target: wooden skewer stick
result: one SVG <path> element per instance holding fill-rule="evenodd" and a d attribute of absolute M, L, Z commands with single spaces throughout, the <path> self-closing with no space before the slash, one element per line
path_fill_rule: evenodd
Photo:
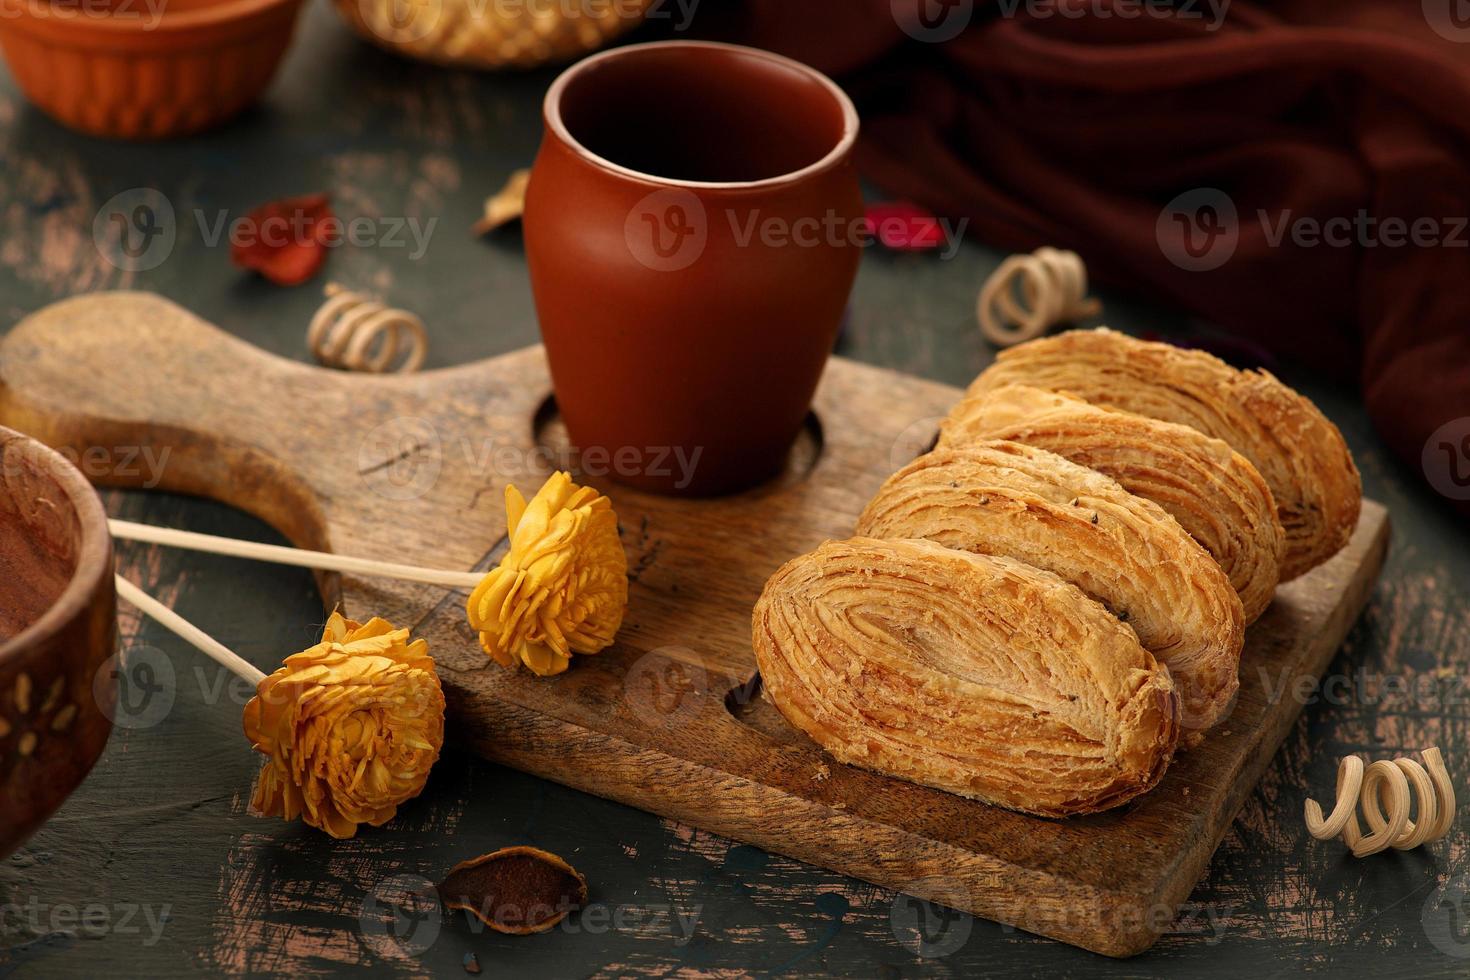
<path fill-rule="evenodd" d="M 169 608 L 120 575 L 115 575 L 117 594 L 174 633 L 193 645 L 212 659 L 256 688 L 267 675 L 252 665 Z"/>
<path fill-rule="evenodd" d="M 234 539 L 113 519 L 108 521 L 113 537 L 216 554 L 260 560 L 312 569 L 387 578 L 457 588 L 473 589 L 481 582 L 484 573 L 433 569 Z"/>

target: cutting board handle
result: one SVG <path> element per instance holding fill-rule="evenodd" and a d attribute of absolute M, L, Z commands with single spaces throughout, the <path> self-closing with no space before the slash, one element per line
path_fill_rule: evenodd
<path fill-rule="evenodd" d="M 330 389 L 331 372 L 287 361 L 238 340 L 156 295 L 139 292 L 107 292 L 84 295 L 51 305 L 20 322 L 0 343 L 0 420 L 63 451 L 93 483 L 213 496 L 264 519 L 301 547 L 328 548 L 329 535 L 317 492 L 282 462 L 283 427 L 271 424 L 284 399 L 311 401 L 312 380 Z"/>

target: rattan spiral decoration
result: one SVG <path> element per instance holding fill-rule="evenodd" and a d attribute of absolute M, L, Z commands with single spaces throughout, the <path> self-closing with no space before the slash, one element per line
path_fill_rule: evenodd
<path fill-rule="evenodd" d="M 323 365 L 352 371 L 383 373 L 394 370 L 400 373 L 411 373 L 421 368 L 426 358 L 428 338 L 424 324 L 417 316 L 404 310 L 391 308 L 373 298 L 332 283 L 325 288 L 327 300 L 314 315 L 308 328 L 307 343 L 315 358 Z"/>
<path fill-rule="evenodd" d="M 983 336 L 998 347 L 1008 347 L 1042 336 L 1052 327 L 1097 315 L 1101 310 L 1101 302 L 1087 296 L 1087 269 L 1078 253 L 1043 246 L 1031 254 L 1009 256 L 986 281 L 978 297 L 977 317 Z"/>
<path fill-rule="evenodd" d="M 1429 747 L 1420 752 L 1423 764 L 1411 758 L 1378 761 L 1366 766 L 1359 756 L 1343 757 L 1338 768 L 1335 805 L 1327 818 L 1315 800 L 1305 801 L 1305 818 L 1309 834 L 1322 841 L 1340 835 L 1355 857 L 1363 857 L 1391 848 L 1406 850 L 1441 839 L 1448 833 L 1455 816 L 1456 801 L 1453 787 L 1437 747 Z M 1356 814 L 1360 804 L 1371 833 L 1363 837 Z M 1412 804 L 1418 818 L 1409 820 Z"/>

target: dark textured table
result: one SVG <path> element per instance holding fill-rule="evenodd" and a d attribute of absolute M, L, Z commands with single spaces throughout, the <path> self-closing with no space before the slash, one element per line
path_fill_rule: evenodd
<path fill-rule="evenodd" d="M 984 921 L 955 916 L 862 883 L 448 751 L 424 792 L 390 826 L 338 843 L 302 825 L 250 817 L 246 807 L 257 760 L 240 733 L 241 694 L 180 641 L 125 609 L 122 645 L 174 671 L 169 711 L 152 710 L 117 730 L 92 776 L 34 839 L 0 866 L 0 973 L 21 976 L 292 974 L 465 975 L 467 954 L 485 976 L 750 974 L 1090 976 L 1340 974 L 1411 978 L 1470 975 L 1470 902 L 1445 901 L 1470 881 L 1470 838 L 1463 818 L 1443 843 L 1355 862 L 1338 843 L 1314 843 L 1301 826 L 1303 798 L 1328 796 L 1338 756 L 1359 750 L 1380 757 L 1440 744 L 1464 797 L 1469 766 L 1470 532 L 1378 443 L 1357 397 L 1288 364 L 1281 369 L 1342 427 L 1357 456 L 1368 493 L 1391 507 L 1396 535 L 1384 578 L 1332 669 L 1337 681 L 1312 698 L 1171 932 L 1147 955 L 1119 963 Z M 538 339 L 517 233 L 475 239 L 469 231 L 484 198 L 535 154 L 540 97 L 552 74 L 477 75 L 429 69 L 393 59 L 356 42 L 322 4 L 307 11 L 295 46 L 265 104 L 223 130 L 187 141 L 143 146 L 100 143 L 66 132 L 27 106 L 6 76 L 0 86 L 0 324 L 76 292 L 123 287 L 155 290 L 269 351 L 305 360 L 303 332 L 327 279 L 377 291 L 426 318 L 432 333 L 431 368 L 512 350 Z M 961 385 L 992 357 L 973 324 L 974 295 L 1001 255 L 969 243 L 954 258 L 867 253 L 840 351 L 846 355 Z M 459 915 L 429 922 L 406 944 L 380 934 L 372 910 L 400 875 L 436 877 L 463 858 L 520 842 L 562 853 L 591 878 L 593 906 L 550 934 L 518 939 L 470 929 Z M 122 571 L 264 669 L 309 643 L 323 610 L 308 572 L 122 544 Z M 211 232 L 222 212 L 234 218 L 266 199 L 327 189 L 340 216 L 414 219 L 428 245 L 342 247 L 313 284 L 285 290 L 238 271 Z M 93 216 L 114 195 L 140 187 L 159 190 L 175 210 L 177 239 L 169 258 L 150 271 L 124 273 L 103 259 L 92 241 Z M 200 531 L 278 541 L 271 528 L 210 502 L 159 494 L 106 492 L 112 514 Z M 1182 337 L 1205 326 L 1105 291 L 1107 323 Z"/>

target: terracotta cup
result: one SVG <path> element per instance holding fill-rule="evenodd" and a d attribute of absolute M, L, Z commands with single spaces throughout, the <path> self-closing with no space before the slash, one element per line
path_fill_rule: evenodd
<path fill-rule="evenodd" d="M 665 42 L 617 48 L 581 61 L 552 84 L 544 104 L 545 134 L 527 190 L 524 231 L 533 291 L 558 403 L 585 472 L 660 492 L 705 495 L 744 489 L 778 474 L 807 414 L 816 384 L 835 341 L 862 250 L 862 201 L 851 154 L 859 124 L 853 104 L 831 80 L 800 63 L 760 50 L 705 42 Z"/>

